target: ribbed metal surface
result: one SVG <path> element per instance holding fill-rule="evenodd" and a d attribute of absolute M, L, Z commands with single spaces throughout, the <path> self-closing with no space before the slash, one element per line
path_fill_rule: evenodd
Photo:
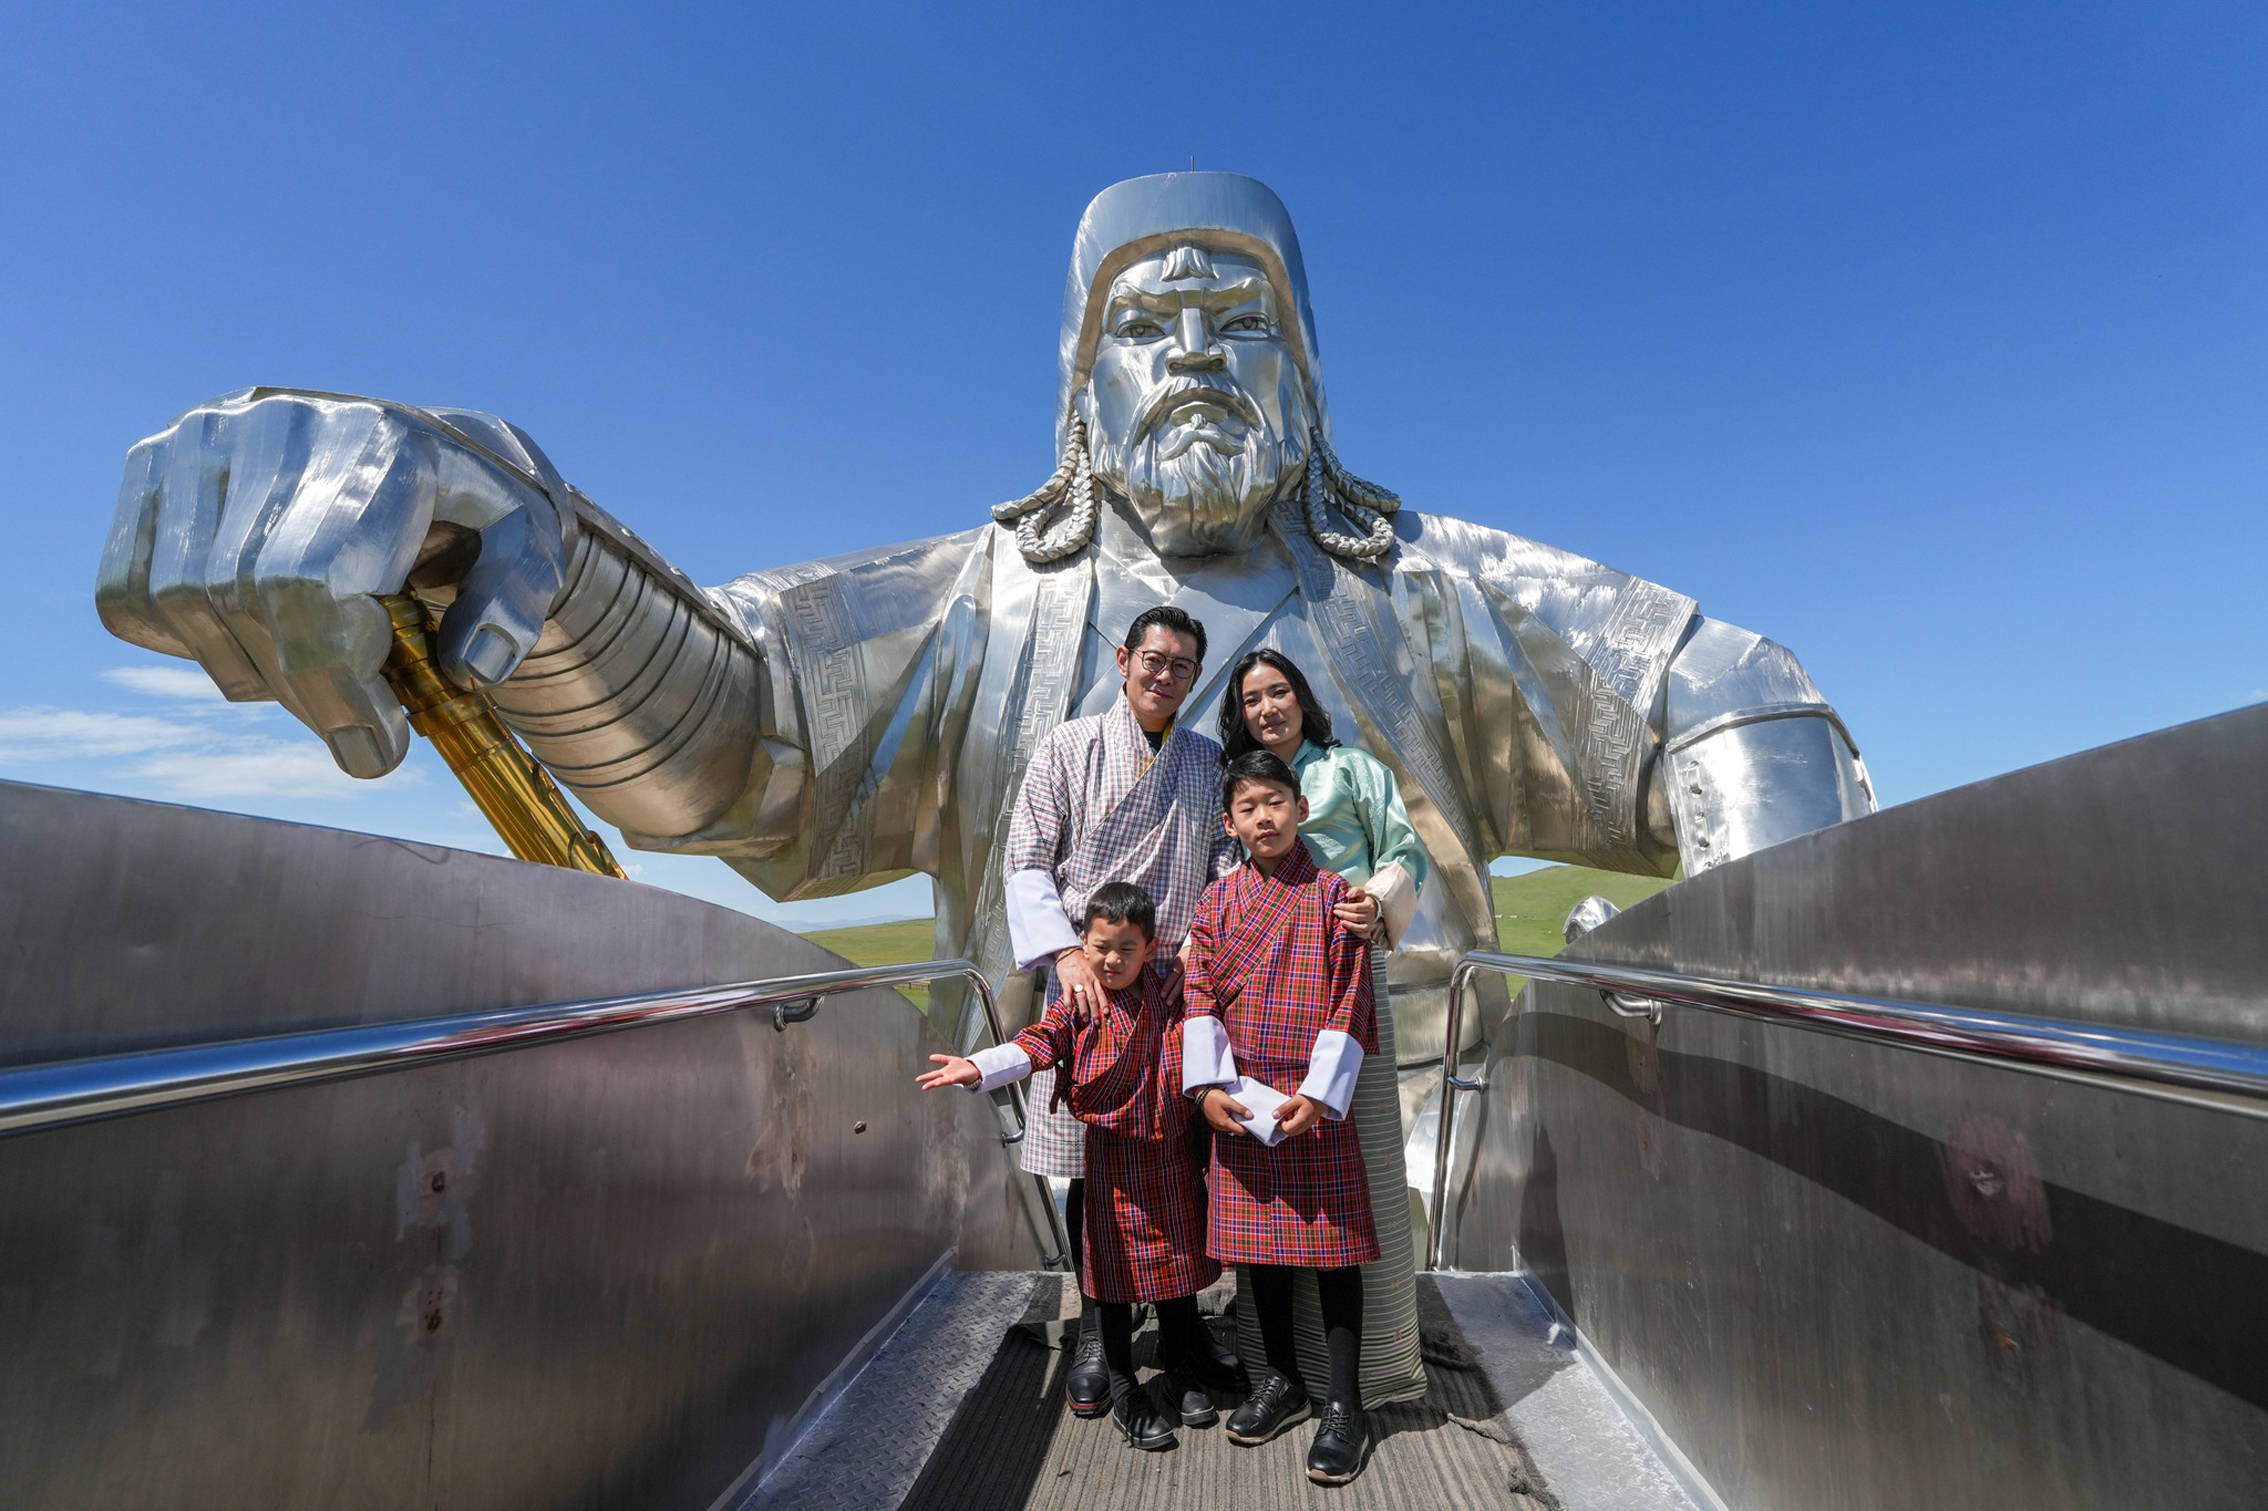
<path fill-rule="evenodd" d="M 1420 1284 L 1430 1364 L 1428 1396 L 1371 1413 L 1378 1441 L 1363 1475 L 1349 1486 L 1326 1489 L 1306 1480 L 1303 1462 L 1314 1428 L 1304 1423 L 1258 1449 L 1230 1445 L 1219 1428 L 1181 1429 L 1179 1447 L 1163 1453 L 1137 1453 L 1106 1420 L 1073 1419 L 1062 1401 L 1068 1356 L 1041 1341 L 1045 1321 L 1077 1312 L 1075 1298 L 1061 1276 L 947 1276 L 782 1465 L 738 1510 L 963 1511 L 975 1507 L 1024 1507 L 1063 1511 L 1182 1511 L 1200 1505 L 1246 1511 L 1410 1511 L 1414 1508 L 1491 1507 L 1514 1511 L 1689 1511 L 1690 1503 L 1658 1492 L 1663 1472 L 1612 1411 L 1583 1422 L 1560 1417 L 1562 1460 L 1584 1455 L 1608 1467 L 1603 1482 L 1574 1477 L 1576 1499 L 1556 1500 L 1537 1475 L 1513 1425 L 1515 1380 L 1523 1394 L 1539 1385 L 1524 1350 L 1496 1350 L 1514 1373 L 1499 1376 L 1426 1277 Z M 1505 1293 L 1518 1286 L 1509 1276 L 1461 1281 L 1471 1295 Z M 1136 1362 L 1147 1372 L 1154 1354 L 1154 1331 L 1136 1340 Z M 1484 1308 L 1470 1296 L 1458 1304 L 1468 1314 Z"/>

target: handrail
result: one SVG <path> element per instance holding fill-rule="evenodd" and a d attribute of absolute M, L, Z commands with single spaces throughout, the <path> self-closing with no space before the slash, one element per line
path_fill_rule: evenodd
<path fill-rule="evenodd" d="M 0 1069 L 0 1138 L 261 1092 L 375 1075 L 649 1025 L 711 1017 L 745 1009 L 773 1007 L 776 1030 L 810 1018 L 820 998 L 847 992 L 960 978 L 974 984 L 994 1043 L 1005 1042 L 992 985 L 975 964 L 959 958 L 772 978 L 746 982 L 201 1043 Z M 1052 1267 L 1068 1255 L 1068 1235 L 1045 1178 L 1036 1177 L 1058 1252 L 1045 1261 Z M 1008 1086 L 1018 1131 L 1000 1135 L 1005 1145 L 1022 1140 L 1028 1113 L 1021 1085 Z"/>
<path fill-rule="evenodd" d="M 1784 987 L 1633 966 L 1474 951 L 1463 957 L 1450 978 L 1437 1126 L 1428 1268 L 1440 1266 L 1446 1226 L 1445 1207 L 1456 1092 L 1485 1090 L 1485 1083 L 1454 1074 L 1465 997 L 1472 977 L 1481 972 L 1523 976 L 1598 990 L 1626 1017 L 1634 1012 L 1611 1001 L 1612 993 L 1818 1032 L 2268 1120 L 2268 1046 L 2150 1030 Z"/>

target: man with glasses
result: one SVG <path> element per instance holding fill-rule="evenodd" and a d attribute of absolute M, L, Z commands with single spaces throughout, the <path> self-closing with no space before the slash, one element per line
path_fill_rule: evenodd
<path fill-rule="evenodd" d="M 1136 615 L 1115 655 L 1119 692 L 1101 712 L 1059 724 L 1036 747 L 1012 806 L 1002 859 L 1006 923 L 1017 968 L 1051 967 L 1053 991 L 1070 998 L 1075 1009 L 1103 1002 L 1102 988 L 1082 952 L 1079 926 L 1089 899 L 1105 883 L 1130 881 L 1155 901 L 1160 958 L 1171 960 L 1185 939 L 1203 888 L 1238 862 L 1238 850 L 1218 819 L 1219 745 L 1175 720 L 1201 672 L 1207 643 L 1204 626 L 1181 609 L 1158 605 Z M 1080 1263 L 1084 1128 L 1056 1105 L 1053 1070 L 1032 1076 L 1028 1130 L 1019 1155 L 1025 1171 L 1074 1182 L 1068 1206 L 1074 1264 Z M 1068 1385 L 1073 1410 L 1096 1416 L 1110 1407 L 1094 1314 L 1083 1288 L 1081 1343 Z M 1375 919 L 1375 902 L 1357 899 L 1347 921 L 1366 930 Z"/>

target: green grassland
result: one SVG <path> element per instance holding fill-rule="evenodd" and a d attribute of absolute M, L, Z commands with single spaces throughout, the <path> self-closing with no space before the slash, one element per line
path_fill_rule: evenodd
<path fill-rule="evenodd" d="M 803 936 L 811 942 L 832 951 L 859 966 L 909 963 L 933 959 L 934 927 L 932 919 L 920 919 L 811 932 Z M 917 1007 L 926 1013 L 929 995 L 926 986 L 913 986 L 901 990 Z"/>
<path fill-rule="evenodd" d="M 1550 956 L 1562 948 L 1561 930 L 1568 912 L 1587 895 L 1601 895 L 1620 907 L 1628 907 L 1669 886 L 1669 881 L 1569 866 L 1552 866 L 1520 876 L 1492 878 L 1500 948 L 1509 953 Z M 933 925 L 924 919 L 814 932 L 804 936 L 858 965 L 908 963 L 932 958 Z M 926 1011 L 928 993 L 917 986 L 905 994 Z"/>

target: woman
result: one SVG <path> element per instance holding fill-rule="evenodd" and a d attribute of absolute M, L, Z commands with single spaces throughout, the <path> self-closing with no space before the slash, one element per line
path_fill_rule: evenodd
<path fill-rule="evenodd" d="M 1361 1064 L 1352 1109 L 1372 1198 L 1380 1258 L 1364 1267 L 1364 1335 L 1361 1345 L 1361 1388 L 1366 1408 L 1424 1393 L 1414 1287 L 1414 1248 L 1409 1218 L 1393 1020 L 1386 983 L 1388 950 L 1403 937 L 1428 872 L 1428 858 L 1408 818 L 1391 772 L 1372 756 L 1339 744 L 1304 675 L 1289 658 L 1270 648 L 1242 656 L 1227 681 L 1218 727 L 1225 761 L 1255 749 L 1266 749 L 1294 768 L 1309 811 L 1299 833 L 1320 867 L 1337 873 L 1378 901 L 1382 947 L 1372 950 L 1378 1051 Z M 1310 1280 L 1298 1289 L 1296 1323 L 1303 1371 L 1322 1379 L 1326 1351 L 1315 1288 Z M 1239 1327 L 1245 1358 L 1261 1357 L 1255 1324 L 1240 1306 Z"/>

